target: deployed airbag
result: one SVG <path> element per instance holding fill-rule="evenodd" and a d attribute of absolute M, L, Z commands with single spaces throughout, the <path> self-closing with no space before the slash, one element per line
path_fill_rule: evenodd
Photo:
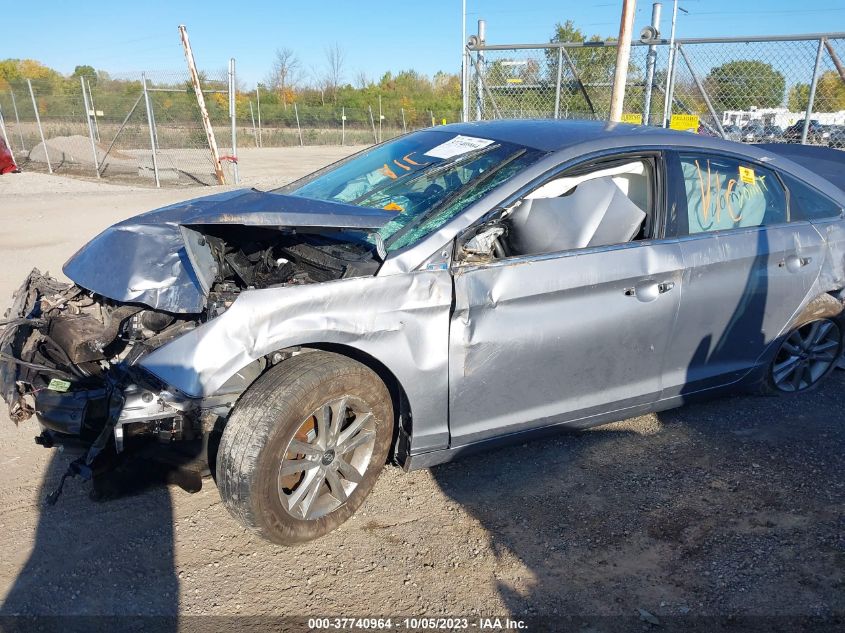
<path fill-rule="evenodd" d="M 567 195 L 561 197 L 528 199 L 513 211 L 510 217 L 510 247 L 515 254 L 539 254 L 595 246 L 628 242 L 638 234 L 646 215 L 643 211 L 632 202 L 609 177 L 581 183 Z"/>

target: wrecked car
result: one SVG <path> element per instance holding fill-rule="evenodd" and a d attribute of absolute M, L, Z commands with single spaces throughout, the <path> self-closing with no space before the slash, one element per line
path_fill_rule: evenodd
<path fill-rule="evenodd" d="M 0 342 L 0 388 L 15 421 L 37 415 L 44 445 L 75 442 L 86 450 L 67 473 L 89 475 L 103 459 L 151 446 L 199 446 L 231 515 L 269 540 L 286 545 L 320 537 L 354 514 L 389 460 L 408 470 L 432 466 L 472 451 L 568 428 L 583 428 L 680 405 L 693 398 L 749 388 L 788 396 L 813 389 L 832 371 L 842 355 L 845 275 L 845 158 L 833 149 L 785 145 L 755 146 L 648 127 L 565 121 L 496 121 L 450 125 L 416 132 L 371 148 L 275 191 L 234 190 L 166 207 L 113 225 L 86 245 L 63 266 L 69 285 L 34 270 L 14 298 Z"/>

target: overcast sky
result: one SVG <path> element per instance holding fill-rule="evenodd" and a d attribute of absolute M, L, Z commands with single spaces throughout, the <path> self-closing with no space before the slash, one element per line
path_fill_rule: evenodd
<path fill-rule="evenodd" d="M 350 82 L 362 71 L 375 80 L 388 70 L 415 69 L 430 75 L 439 70 L 457 72 L 460 63 L 461 0 L 379 0 L 375 2 L 330 0 L 237 2 L 158 0 L 133 2 L 88 0 L 84 2 L 8 3 L 3 8 L 3 32 L 0 57 L 34 58 L 67 74 L 79 63 L 121 74 L 129 71 L 181 69 L 185 66 L 176 26 L 186 23 L 199 67 L 210 70 L 224 69 L 230 56 L 237 59 L 239 79 L 248 86 L 266 77 L 276 48 L 289 47 L 297 53 L 306 72 L 320 72 L 325 63 L 325 47 L 338 42 L 346 54 L 345 79 Z M 806 33 L 845 29 L 845 0 L 810 0 L 802 3 L 791 0 L 682 0 L 679 5 L 690 13 L 679 15 L 678 37 Z M 468 30 L 471 34 L 479 17 L 487 19 L 489 43 L 519 43 L 548 41 L 556 22 L 571 19 L 589 35 L 616 36 L 622 0 L 467 0 Z M 636 31 L 650 20 L 652 1 L 638 0 Z M 672 0 L 665 0 L 663 32 L 668 37 Z"/>

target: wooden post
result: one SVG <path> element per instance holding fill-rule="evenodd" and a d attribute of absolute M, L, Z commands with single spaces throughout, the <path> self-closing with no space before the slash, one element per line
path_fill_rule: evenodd
<path fill-rule="evenodd" d="M 617 49 L 617 55 L 614 82 L 611 95 L 610 114 L 609 121 L 620 122 L 623 110 L 627 79 L 628 67 L 630 59 L 631 41 L 636 4 L 636 0 L 623 0 L 621 21 Z"/>
<path fill-rule="evenodd" d="M 185 54 L 185 55 L 200 111 L 202 123 L 205 131 L 212 156 L 213 165 L 218 184 L 225 184 L 225 177 L 220 160 L 218 148 L 202 92 L 199 78 L 190 44 L 186 27 L 183 24 L 178 27 Z"/>

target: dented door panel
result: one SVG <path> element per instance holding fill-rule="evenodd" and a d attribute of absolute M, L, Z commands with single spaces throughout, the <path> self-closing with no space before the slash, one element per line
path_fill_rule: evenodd
<path fill-rule="evenodd" d="M 455 308 L 450 330 L 449 393 L 452 442 L 454 446 L 529 428 L 576 420 L 596 412 L 651 402 L 659 396 L 664 355 L 675 320 L 681 295 L 682 261 L 676 241 L 643 242 L 537 257 L 500 261 L 489 265 L 455 269 Z"/>

